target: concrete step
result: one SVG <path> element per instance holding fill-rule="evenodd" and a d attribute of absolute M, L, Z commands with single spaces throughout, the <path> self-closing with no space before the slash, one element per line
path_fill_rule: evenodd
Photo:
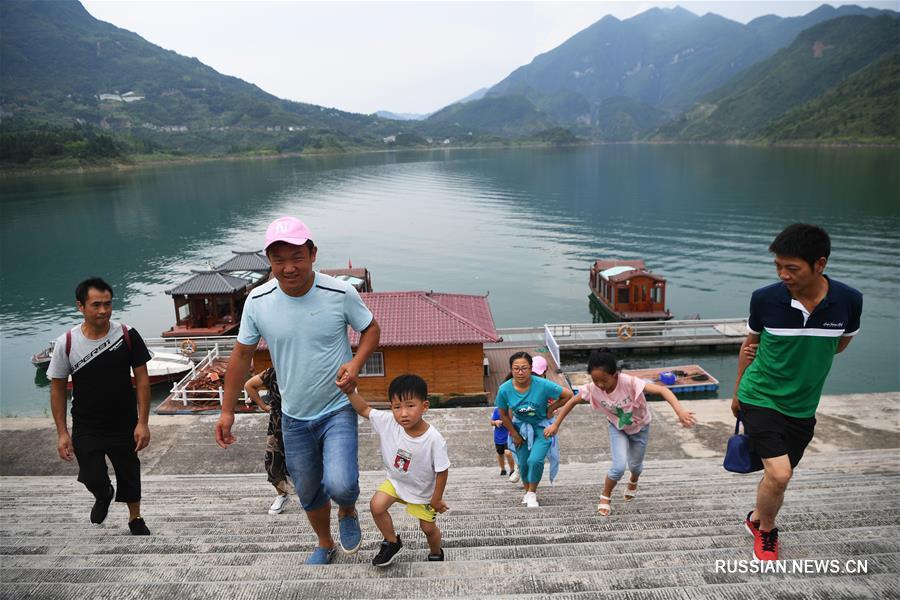
<path fill-rule="evenodd" d="M 454 563 L 465 561 L 496 561 L 525 560 L 533 558 L 562 558 L 606 555 L 678 552 L 697 552 L 709 549 L 722 550 L 737 550 L 738 554 L 746 552 L 748 536 L 739 526 L 733 526 L 731 532 L 721 535 L 647 539 L 639 539 L 625 535 L 618 539 L 606 539 L 596 542 L 578 542 L 548 545 L 543 544 L 458 546 L 447 546 Z M 237 548 L 235 552 L 213 552 L 177 553 L 166 545 L 144 546 L 141 551 L 124 554 L 106 553 L 5 555 L 4 568 L 78 568 L 99 567 L 184 566 L 189 556 L 191 566 L 247 566 L 266 563 L 292 565 L 297 564 L 297 555 L 291 551 L 249 552 L 245 546 Z M 811 550 L 813 545 L 834 547 L 841 546 L 861 551 L 884 552 L 900 537 L 900 526 L 889 526 L 874 528 L 866 526 L 831 530 L 790 531 L 790 543 L 784 548 L 785 556 L 806 558 L 817 555 L 818 550 Z M 365 546 L 359 553 L 351 557 L 339 556 L 341 564 L 367 564 L 375 551 L 375 546 Z M 407 539 L 405 551 L 417 552 L 425 547 L 423 543 L 411 543 L 402 530 L 400 535 Z M 146 551 L 156 549 L 156 553 Z"/>
<path fill-rule="evenodd" d="M 550 573 L 577 573 L 627 571 L 640 568 L 683 569 L 696 570 L 715 566 L 716 559 L 735 560 L 748 559 L 747 536 L 737 540 L 729 540 L 732 546 L 719 545 L 715 548 L 699 548 L 697 544 L 670 544 L 671 548 L 663 550 L 651 544 L 633 543 L 617 554 L 608 546 L 580 544 L 575 548 L 580 554 L 544 554 L 539 546 L 533 546 L 529 555 L 519 550 L 515 556 L 502 556 L 499 552 L 469 551 L 447 548 L 447 560 L 444 564 L 436 565 L 422 560 L 427 553 L 425 548 L 404 548 L 398 556 L 413 562 L 399 562 L 391 571 L 391 577 L 415 578 L 426 577 L 505 577 L 511 572 Z M 373 576 L 373 567 L 368 563 L 376 552 L 361 551 L 361 556 L 343 557 L 326 569 L 298 564 L 296 554 L 284 553 L 271 554 L 273 561 L 259 555 L 252 563 L 240 560 L 234 565 L 236 553 L 224 564 L 198 564 L 182 561 L 170 564 L 154 564 L 154 571 L 147 571 L 147 564 L 124 566 L 121 560 L 102 566 L 84 556 L 80 560 L 52 566 L 44 561 L 33 561 L 29 564 L 14 567 L 11 561 L 3 567 L 4 583 L 79 582 L 165 583 L 174 580 L 204 582 L 210 581 L 290 579 L 365 579 Z M 784 553 L 787 560 L 814 560 L 818 557 L 840 557 L 844 560 L 866 559 L 874 570 L 896 564 L 900 545 L 895 536 L 894 540 L 824 541 L 821 536 L 797 537 L 795 541 L 804 540 L 802 550 Z"/>
<path fill-rule="evenodd" d="M 819 575 L 815 577 L 792 581 L 780 574 L 724 574 L 705 576 L 690 570 L 664 570 L 650 568 L 616 573 L 510 575 L 493 578 L 446 578 L 434 576 L 402 579 L 386 576 L 361 580 L 308 580 L 200 582 L 128 583 L 83 582 L 79 583 L 3 584 L 2 598 L 15 599 L 33 597 L 57 600 L 81 599 L 85 598 L 117 600 L 123 598 L 161 599 L 182 598 L 313 598 L 327 600 L 373 599 L 470 598 L 636 598 L 731 598 L 736 599 L 781 597 L 800 598 L 897 598 L 898 587 L 895 574 L 869 574 L 861 576 Z M 896 569 L 896 565 L 885 566 Z"/>
<path fill-rule="evenodd" d="M 791 561 L 831 559 L 866 562 L 868 574 L 848 572 L 808 574 L 716 572 L 716 560 L 746 560 L 751 556 L 751 540 L 741 522 L 752 502 L 759 475 L 738 476 L 726 473 L 716 459 L 655 460 L 648 462 L 637 499 L 627 504 L 616 494 L 613 515 L 605 519 L 594 512 L 605 464 L 565 464 L 556 485 L 540 486 L 541 509 L 527 509 L 520 504 L 521 488 L 498 477 L 493 467 L 452 468 L 447 498 L 452 510 L 439 518 L 447 562 L 426 563 L 427 547 L 415 521 L 398 506 L 392 514 L 405 546 L 392 567 L 378 570 L 369 563 L 381 538 L 364 504 L 383 477 L 380 471 L 361 472 L 360 518 L 364 536 L 361 551 L 322 568 L 301 564 L 315 543 L 304 517 L 295 504 L 278 517 L 265 514 L 274 494 L 262 475 L 152 475 L 144 478 L 144 515 L 154 535 L 137 539 L 127 534 L 124 506 L 114 505 L 106 526 L 94 529 L 86 521 L 93 500 L 72 477 L 3 477 L 0 495 L 0 598 L 262 598 L 608 598 L 739 598 L 788 597 L 819 598 L 900 597 L 900 456 L 892 449 L 809 456 L 798 469 L 779 520 L 783 558 Z"/>

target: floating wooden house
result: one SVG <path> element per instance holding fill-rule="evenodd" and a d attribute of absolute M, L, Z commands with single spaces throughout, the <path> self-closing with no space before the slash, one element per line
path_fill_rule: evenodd
<path fill-rule="evenodd" d="M 653 273 L 645 267 L 643 260 L 597 260 L 591 268 L 589 283 L 592 293 L 592 298 L 607 321 L 650 321 L 671 319 L 672 315 L 665 307 L 665 298 L 666 278 Z"/>
<path fill-rule="evenodd" d="M 245 279 L 214 270 L 207 271 L 193 271 L 194 276 L 172 289 L 165 292 L 173 298 L 176 316 L 176 325 L 161 333 L 163 337 L 201 337 L 227 335 L 235 333 L 240 323 L 240 316 L 247 293 L 252 284 Z"/>
<path fill-rule="evenodd" d="M 235 256 L 213 269 L 201 271 L 195 269 L 193 276 L 174 288 L 165 292 L 173 298 L 177 323 L 167 331 L 162 332 L 162 337 L 199 337 L 229 335 L 237 332 L 244 303 L 249 292 L 254 286 L 265 281 L 270 271 L 268 260 L 258 252 L 232 252 Z"/>
<path fill-rule="evenodd" d="M 431 395 L 440 397 L 440 403 L 445 404 L 454 397 L 467 397 L 471 400 L 484 402 L 485 397 L 484 370 L 484 344 L 500 341 L 486 296 L 411 291 L 364 293 L 360 295 L 382 328 L 379 346 L 369 359 L 359 377 L 359 391 L 368 399 L 386 402 L 389 383 L 394 377 L 406 373 L 417 374 L 426 380 Z M 355 351 L 359 335 L 351 330 L 350 342 Z"/>

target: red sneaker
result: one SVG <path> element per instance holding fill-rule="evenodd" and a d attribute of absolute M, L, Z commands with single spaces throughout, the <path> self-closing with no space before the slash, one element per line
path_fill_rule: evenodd
<path fill-rule="evenodd" d="M 755 536 L 754 551 L 754 558 L 760 561 L 767 561 L 778 560 L 778 529 L 774 528 L 770 531 L 758 530 L 758 536 Z"/>
<path fill-rule="evenodd" d="M 744 523 L 747 530 L 749 534 L 755 538 L 758 536 L 759 526 L 759 520 L 753 521 L 752 522 L 751 517 L 754 511 L 750 511 L 747 515 Z"/>

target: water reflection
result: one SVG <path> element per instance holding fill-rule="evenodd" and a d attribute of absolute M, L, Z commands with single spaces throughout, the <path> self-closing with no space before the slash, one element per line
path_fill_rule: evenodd
<path fill-rule="evenodd" d="M 115 316 L 155 337 L 175 319 L 170 298 L 163 293 L 208 261 L 219 262 L 238 249 L 259 249 L 265 224 L 279 215 L 294 214 L 309 222 L 320 248 L 318 266 L 365 265 L 373 272 L 378 290 L 429 289 L 465 293 L 488 293 L 498 327 L 595 320 L 598 315 L 584 304 L 590 263 L 599 258 L 640 258 L 667 278 L 667 305 L 675 315 L 699 314 L 705 318 L 745 316 L 751 291 L 775 279 L 767 244 L 784 223 L 799 220 L 822 223 L 832 233 L 834 250 L 828 273 L 865 292 L 863 331 L 849 351 L 838 358 L 826 390 L 900 389 L 896 366 L 900 360 L 900 332 L 897 327 L 900 253 L 900 153 L 894 150 L 793 149 L 614 145 L 584 148 L 412 152 L 195 164 L 127 172 L 0 180 L 0 306 L 2 353 L 0 398 L 3 408 L 45 403 L 46 394 L 24 368 L 29 357 L 81 316 L 74 309 L 73 286 L 87 275 L 102 275 L 115 287 Z"/>

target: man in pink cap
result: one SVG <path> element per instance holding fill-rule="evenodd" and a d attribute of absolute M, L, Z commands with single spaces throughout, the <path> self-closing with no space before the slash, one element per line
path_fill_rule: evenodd
<path fill-rule="evenodd" d="M 265 251 L 271 265 L 274 279 L 256 288 L 245 301 L 239 333 L 226 372 L 222 413 L 215 429 L 216 442 L 224 449 L 233 443 L 234 405 L 251 366 L 251 359 L 260 339 L 265 338 L 277 373 L 282 400 L 282 429 L 286 463 L 302 506 L 317 537 L 318 545 L 306 564 L 328 564 L 333 558 L 337 548 L 330 527 L 331 502 L 338 503 L 341 550 L 349 554 L 355 553 L 361 545 L 361 533 L 355 505 L 359 495 L 357 416 L 346 395 L 355 389 L 359 372 L 379 343 L 380 327 L 351 284 L 313 271 L 317 249 L 305 224 L 294 217 L 282 217 L 271 223 L 266 232 Z M 361 333 L 356 355 L 352 353 L 347 333 L 347 325 Z"/>

